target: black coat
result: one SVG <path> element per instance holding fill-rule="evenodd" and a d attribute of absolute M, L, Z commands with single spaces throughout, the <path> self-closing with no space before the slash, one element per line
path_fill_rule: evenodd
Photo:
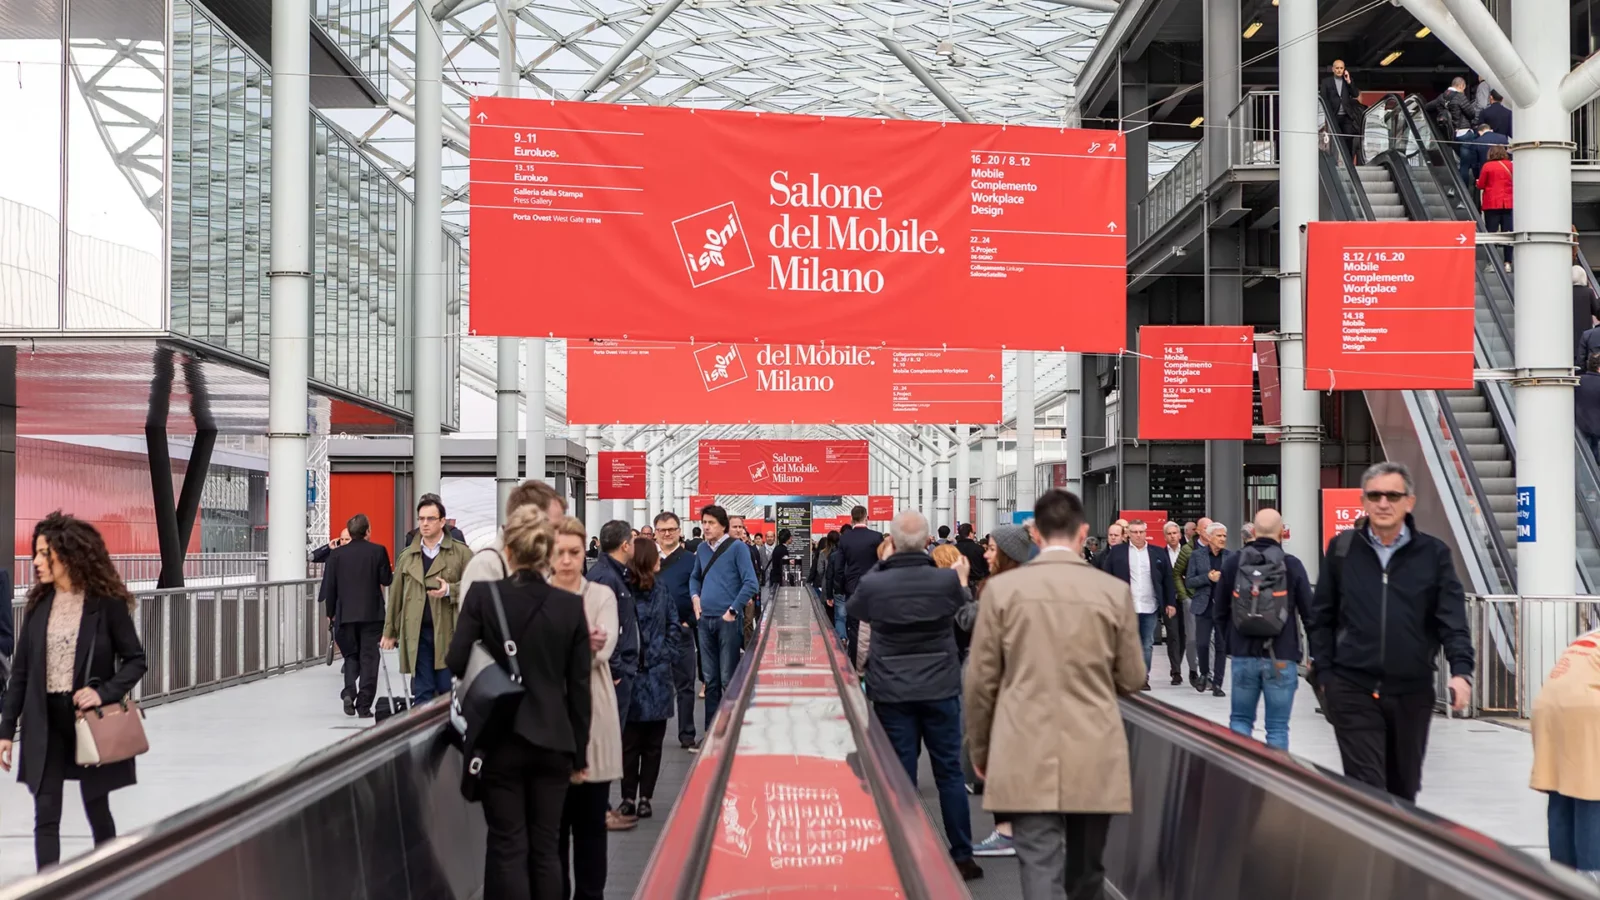
<path fill-rule="evenodd" d="M 1171 566 L 1165 546 L 1160 546 L 1148 541 L 1144 549 L 1150 560 L 1149 570 L 1153 583 L 1153 592 L 1157 602 L 1157 614 L 1164 615 L 1164 606 L 1176 606 L 1177 601 Z M 1126 582 L 1132 581 L 1128 555 L 1133 551 L 1132 545 L 1125 541 L 1107 550 L 1101 563 L 1102 570 Z"/>
<path fill-rule="evenodd" d="M 896 552 L 863 577 L 848 600 L 847 614 L 872 626 L 868 663 L 871 698 L 876 702 L 944 701 L 961 693 L 961 664 L 954 630 L 955 616 L 968 599 L 954 570 L 938 568 L 929 554 L 918 552 Z"/>
<path fill-rule="evenodd" d="M 593 655 L 589 647 L 589 628 L 580 596 L 552 587 L 538 576 L 522 571 L 498 583 L 510 633 L 515 643 L 525 691 L 512 725 L 514 731 L 536 747 L 572 755 L 574 770 L 586 769 L 591 717 L 590 673 Z M 481 640 L 500 665 L 508 665 L 489 582 L 473 583 L 461 607 L 445 663 L 457 679 L 465 674 L 474 642 Z M 624 594 L 617 606 L 632 602 Z"/>
<path fill-rule="evenodd" d="M 1490 125 L 1494 132 L 1509 138 L 1513 137 L 1512 130 L 1512 111 L 1501 103 L 1492 102 L 1480 110 L 1478 114 L 1478 121 L 1484 122 Z"/>
<path fill-rule="evenodd" d="M 1280 634 L 1271 640 L 1243 637 L 1233 629 L 1231 621 L 1234 586 L 1236 582 L 1242 553 L 1229 553 L 1221 564 L 1219 580 L 1213 587 L 1213 617 L 1224 634 L 1224 645 L 1229 656 L 1266 657 L 1298 665 L 1301 659 L 1300 624 L 1309 616 L 1313 593 L 1306 569 L 1297 557 L 1285 552 L 1285 568 L 1289 584 L 1289 618 Z M 1279 544 L 1267 538 L 1257 538 L 1246 545 L 1264 550 Z"/>
<path fill-rule="evenodd" d="M 1445 124 L 1455 133 L 1468 129 L 1477 116 L 1477 109 L 1471 98 L 1463 92 L 1455 90 L 1446 90 L 1425 104 L 1425 110 Z"/>
<path fill-rule="evenodd" d="M 603 554 L 595 560 L 586 576 L 588 580 L 612 589 L 617 601 L 619 634 L 609 664 L 613 679 L 632 679 L 637 672 L 640 648 L 639 628 L 634 604 L 628 601 L 631 595 L 628 585 L 628 570 L 609 555 Z M 620 710 L 624 717 L 627 711 Z"/>
<path fill-rule="evenodd" d="M 25 616 L 0 717 L 0 740 L 14 740 L 20 717 L 33 724 L 23 732 L 17 778 L 36 794 L 42 780 L 49 734 L 46 695 L 47 628 L 54 592 L 41 599 Z M 89 597 L 84 600 L 84 609 L 77 640 L 74 664 L 73 692 L 86 686 L 85 669 L 105 704 L 120 702 L 140 682 L 148 666 L 128 608 L 122 601 Z M 136 783 L 135 760 L 128 760 L 85 769 L 69 763 L 66 779 L 78 781 L 85 797 L 97 797 Z M 93 642 L 93 659 L 88 657 Z"/>
<path fill-rule="evenodd" d="M 1588 436 L 1600 437 L 1600 374 L 1585 371 L 1580 376 L 1574 399 L 1576 416 L 1576 424 L 1579 431 Z"/>
<path fill-rule="evenodd" d="M 777 586 L 782 583 L 782 575 L 784 564 L 789 552 L 785 544 L 779 543 L 774 545 L 767 580 L 770 585 Z"/>
<path fill-rule="evenodd" d="M 974 540 L 970 538 L 958 538 L 955 543 L 956 547 L 969 562 L 969 583 L 976 584 L 989 576 L 988 564 L 984 556 L 983 548 Z"/>
<path fill-rule="evenodd" d="M 385 599 L 383 588 L 391 585 L 393 576 L 387 549 L 366 539 L 357 539 L 331 552 L 325 567 L 319 598 L 325 604 L 325 614 L 339 624 L 385 621 Z"/>
<path fill-rule="evenodd" d="M 848 597 L 854 593 L 862 577 L 878 563 L 877 550 L 883 538 L 882 534 L 863 525 L 841 532 L 836 552 L 840 557 L 834 570 L 835 574 L 829 586 L 833 594 Z"/>
<path fill-rule="evenodd" d="M 1442 645 L 1452 675 L 1470 676 L 1475 666 L 1462 586 L 1455 572 L 1449 547 L 1436 537 L 1419 532 L 1410 514 L 1405 517 L 1410 541 L 1395 550 L 1386 569 L 1366 535 L 1366 519 L 1328 544 L 1306 629 L 1313 665 L 1319 679 L 1336 674 L 1368 691 L 1399 693 L 1432 689 L 1435 659 Z M 1343 559 L 1336 558 L 1342 540 L 1350 541 Z"/>
<path fill-rule="evenodd" d="M 1344 80 L 1330 74 L 1321 80 L 1320 91 L 1327 110 L 1337 117 L 1359 122 L 1365 114 L 1357 95 L 1359 90 L 1351 83 L 1344 83 L 1342 97 L 1337 83 Z"/>

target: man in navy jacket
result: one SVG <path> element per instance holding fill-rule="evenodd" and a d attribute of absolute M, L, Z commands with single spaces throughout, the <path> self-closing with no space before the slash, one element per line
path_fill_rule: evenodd
<path fill-rule="evenodd" d="M 1271 747 L 1287 750 L 1290 714 L 1298 681 L 1301 656 L 1300 623 L 1310 615 L 1313 593 L 1306 569 L 1297 557 L 1284 553 L 1284 565 L 1288 581 L 1288 618 L 1278 636 L 1269 639 L 1245 637 L 1232 628 L 1234 588 L 1245 551 L 1228 555 L 1221 564 L 1219 580 L 1213 586 L 1213 610 L 1217 628 L 1222 633 L 1233 667 L 1233 690 L 1230 729 L 1248 737 L 1253 733 L 1259 699 L 1265 700 L 1266 742 Z M 1245 546 L 1267 553 L 1281 550 L 1282 516 L 1269 507 L 1258 512 L 1254 519 L 1256 538 Z"/>
<path fill-rule="evenodd" d="M 696 733 L 694 723 L 695 676 L 698 664 L 694 607 L 689 584 L 696 562 L 693 551 L 684 544 L 681 523 L 675 512 L 663 511 L 654 518 L 654 528 L 661 559 L 657 582 L 664 586 L 674 603 L 678 638 L 672 670 L 676 703 L 679 743 L 685 749 L 694 748 Z"/>
<path fill-rule="evenodd" d="M 1151 662 L 1154 639 L 1159 614 L 1164 608 L 1169 617 L 1175 616 L 1177 599 L 1170 562 L 1165 548 L 1150 544 L 1147 540 L 1147 524 L 1142 520 L 1132 520 L 1127 527 L 1128 540 L 1110 548 L 1104 558 L 1103 571 L 1129 583 L 1133 596 L 1147 673 Z M 1148 680 L 1143 690 L 1150 690 Z"/>

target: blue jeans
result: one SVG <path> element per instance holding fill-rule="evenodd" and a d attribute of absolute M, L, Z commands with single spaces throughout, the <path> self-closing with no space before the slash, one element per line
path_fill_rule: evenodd
<path fill-rule="evenodd" d="M 1584 800 L 1550 792 L 1548 810 L 1549 850 L 1552 861 L 1586 872 L 1600 872 L 1600 801 Z"/>
<path fill-rule="evenodd" d="M 1294 696 L 1298 683 L 1298 667 L 1294 663 L 1262 657 L 1234 657 L 1231 662 L 1233 671 L 1230 727 L 1234 732 L 1248 737 L 1252 735 L 1259 701 L 1264 700 L 1266 742 L 1269 747 L 1287 750 L 1290 718 Z"/>
<path fill-rule="evenodd" d="M 1147 681 L 1152 659 L 1154 640 L 1159 616 L 1155 613 L 1137 613 L 1143 657 L 1147 673 Z"/>
<path fill-rule="evenodd" d="M 699 622 L 701 674 L 705 685 L 704 712 L 705 730 L 709 735 L 724 692 L 739 661 L 742 647 L 742 625 L 735 611 L 735 620 L 729 621 L 719 616 L 703 615 Z"/>
<path fill-rule="evenodd" d="M 414 704 L 419 705 L 426 702 L 436 696 L 451 693 L 451 672 L 447 669 L 434 669 L 435 656 L 433 628 L 431 622 L 425 622 L 420 629 L 414 668 L 412 687 Z"/>
<path fill-rule="evenodd" d="M 834 596 L 832 611 L 834 627 L 842 646 L 847 644 L 847 627 L 846 598 L 842 596 Z"/>
<path fill-rule="evenodd" d="M 926 744 L 939 795 L 942 816 L 952 858 L 957 862 L 973 858 L 972 835 L 969 803 L 961 768 L 962 723 L 959 696 L 944 700 L 908 702 L 879 702 L 874 705 L 875 712 L 889 740 L 914 786 L 918 779 L 918 762 L 922 744 Z"/>

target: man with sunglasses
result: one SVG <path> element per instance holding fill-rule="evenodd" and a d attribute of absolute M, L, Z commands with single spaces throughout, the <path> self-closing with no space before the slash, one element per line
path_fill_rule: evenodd
<path fill-rule="evenodd" d="M 1415 502 L 1412 478 L 1403 464 L 1383 461 L 1370 467 L 1362 477 L 1364 517 L 1329 543 L 1306 627 L 1312 662 L 1312 680 L 1322 693 L 1324 709 L 1335 730 L 1345 774 L 1413 802 L 1418 794 L 1434 699 L 1434 662 L 1442 647 L 1449 666 L 1452 707 L 1463 710 L 1470 695 L 1474 658 L 1462 588 L 1447 544 L 1417 530 L 1411 512 Z"/>

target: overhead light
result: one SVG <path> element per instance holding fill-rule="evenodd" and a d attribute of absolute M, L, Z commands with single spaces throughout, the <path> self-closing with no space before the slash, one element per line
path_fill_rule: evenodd
<path fill-rule="evenodd" d="M 1431 34 L 1431 30 L 1428 26 L 1424 26 L 1415 33 L 1415 37 L 1419 39 L 1428 37 Z"/>
<path fill-rule="evenodd" d="M 1391 52 L 1380 61 L 1379 66 L 1388 66 L 1401 57 L 1402 51 L 1397 50 Z"/>
<path fill-rule="evenodd" d="M 1191 122 L 1189 126 L 1191 128 L 1199 128 L 1204 121 L 1204 116 L 1196 116 Z"/>
<path fill-rule="evenodd" d="M 1263 23 L 1258 20 L 1249 24 L 1243 32 L 1243 38 L 1247 39 L 1251 38 L 1262 28 Z"/>
<path fill-rule="evenodd" d="M 1279 6 L 1279 0 L 1271 0 L 1271 4 L 1274 8 Z"/>

